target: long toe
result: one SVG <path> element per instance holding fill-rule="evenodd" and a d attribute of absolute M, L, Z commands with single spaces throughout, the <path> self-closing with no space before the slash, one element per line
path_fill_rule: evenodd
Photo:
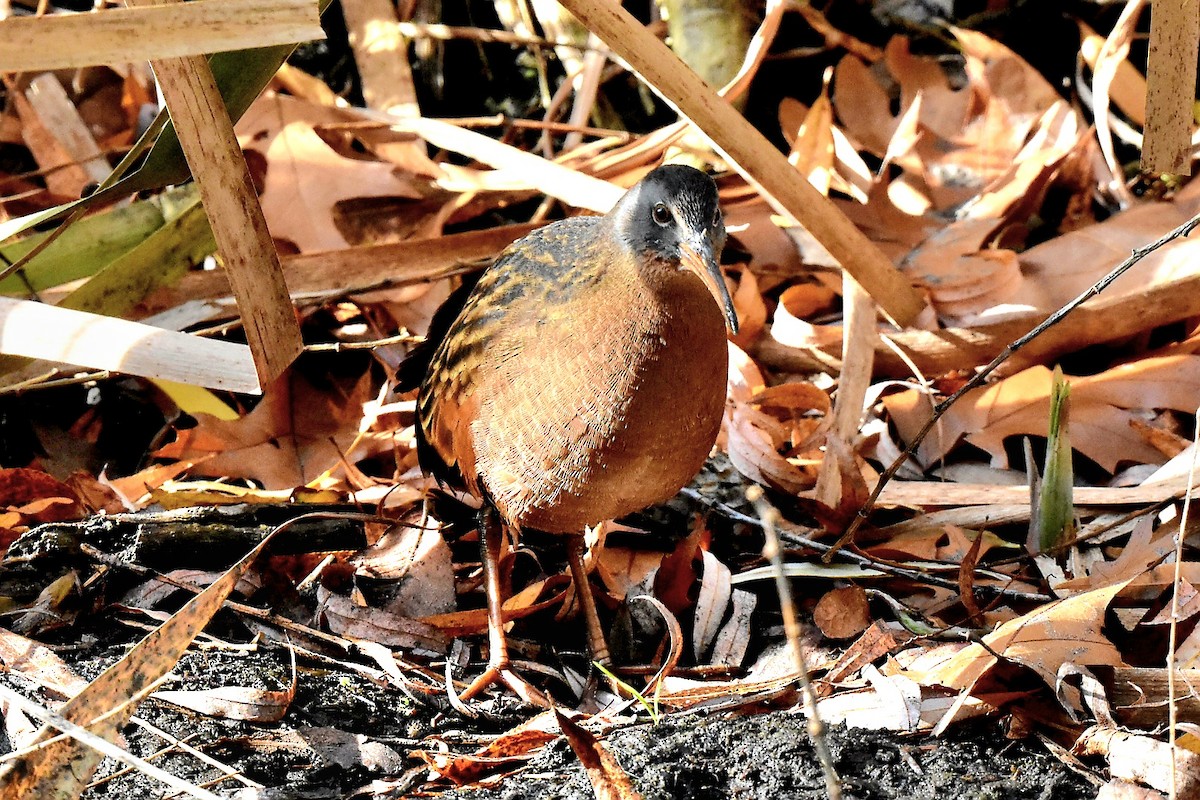
<path fill-rule="evenodd" d="M 459 696 L 459 700 L 467 700 L 476 696 L 486 688 L 499 684 L 505 685 L 526 703 L 544 708 L 552 708 L 553 704 L 548 697 L 510 667 L 498 665 L 489 665 L 486 671 L 474 680 Z"/>

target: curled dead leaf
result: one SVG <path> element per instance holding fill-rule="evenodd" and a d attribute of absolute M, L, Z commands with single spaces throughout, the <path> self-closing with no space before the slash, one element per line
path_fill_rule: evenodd
<path fill-rule="evenodd" d="M 333 633 L 351 638 L 363 639 L 395 647 L 413 648 L 436 654 L 444 653 L 448 645 L 448 638 L 437 628 L 427 623 L 405 617 L 380 609 L 355 605 L 350 598 L 331 592 L 323 586 L 317 586 L 318 613 Z"/>
<path fill-rule="evenodd" d="M 818 448 L 832 423 L 830 396 L 813 384 L 796 382 L 765 388 L 746 402 L 735 403 L 728 419 L 728 450 L 731 461 L 742 474 L 753 481 L 795 494 L 814 486 L 821 457 Z"/>
<path fill-rule="evenodd" d="M 641 800 L 642 796 L 634 787 L 628 775 L 608 750 L 590 733 L 573 720 L 563 714 L 555 707 L 554 714 L 558 724 L 575 754 L 583 765 L 597 800 Z"/>

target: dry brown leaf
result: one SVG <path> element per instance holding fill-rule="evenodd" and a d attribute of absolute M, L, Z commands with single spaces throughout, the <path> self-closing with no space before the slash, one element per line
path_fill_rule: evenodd
<path fill-rule="evenodd" d="M 824 436 L 824 451 L 818 470 L 818 479 L 812 497 L 816 503 L 813 513 L 828 530 L 841 531 L 864 505 L 870 494 L 868 479 L 874 481 L 874 473 L 843 439 L 830 431 Z"/>
<path fill-rule="evenodd" d="M 51 649 L 40 643 L 0 627 L 0 660 L 8 671 L 34 681 L 61 698 L 72 697 L 86 687 L 87 681 L 82 678 Z"/>
<path fill-rule="evenodd" d="M 849 139 L 837 126 L 832 124 L 831 118 L 830 127 L 832 138 L 834 168 L 830 173 L 831 187 L 861 202 L 866 202 L 867 196 L 874 181 L 874 175 Z M 790 148 L 797 142 L 797 134 L 810 110 L 809 107 L 790 97 L 785 97 L 780 103 L 778 113 L 782 133 Z M 828 80 L 822 94 L 828 103 Z"/>
<path fill-rule="evenodd" d="M 721 202 L 726 224 L 731 230 L 730 239 L 750 254 L 750 265 L 758 274 L 761 290 L 767 291 L 775 287 L 781 277 L 800 274 L 801 262 L 797 248 L 791 237 L 776 222 L 777 217 L 768 204 L 760 198 L 754 197 L 734 202 Z"/>
<path fill-rule="evenodd" d="M 319 390 L 294 371 L 272 386 L 255 409 L 237 420 L 225 421 L 200 413 L 196 427 L 177 431 L 177 439 L 156 452 L 159 457 L 196 461 L 205 474 L 253 479 L 269 490 L 290 489 L 307 484 L 342 462 L 343 458 L 352 463 L 362 455 L 350 449 L 355 442 L 365 447 L 357 432 L 357 424 L 362 414 L 363 403 L 370 399 L 370 375 L 365 373 L 351 385 Z"/>
<path fill-rule="evenodd" d="M 848 55 L 838 64 L 833 103 L 849 134 L 873 153 L 905 168 L 908 185 L 938 208 L 950 208 L 972 199 L 1010 170 L 1038 120 L 1059 100 L 1056 92 L 1033 68 L 1001 44 L 975 31 L 952 29 L 965 57 L 968 86 L 955 91 L 935 57 L 913 56 L 904 37 L 895 37 L 886 47 L 885 62 L 899 89 L 899 113 L 891 113 L 891 99 L 879 81 L 860 60 Z"/>
<path fill-rule="evenodd" d="M 16 513 L 17 525 L 25 525 L 72 520 L 84 516 L 85 512 L 76 493 L 72 488 L 48 474 L 39 470 L 23 468 L 0 469 L 0 506 Z"/>
<path fill-rule="evenodd" d="M 791 285 L 781 294 L 772 319 L 770 338 L 782 345 L 793 348 L 815 350 L 825 349 L 840 353 L 844 334 L 842 326 L 837 324 L 815 325 L 803 318 L 831 310 L 837 295 L 832 288 L 818 282 L 802 282 Z"/>
<path fill-rule="evenodd" d="M 178 461 L 166 464 L 154 464 L 128 477 L 105 480 L 105 484 L 113 489 L 128 507 L 136 510 L 151 501 L 150 493 L 154 490 L 184 473 L 194 465 L 187 461 Z"/>
<path fill-rule="evenodd" d="M 881 85 L 872 75 L 869 68 L 861 59 L 849 54 L 842 58 L 836 67 L 832 100 L 835 109 L 847 133 L 874 155 L 881 157 L 887 152 L 889 142 L 898 126 L 898 117 L 890 112 L 891 99 Z"/>
<path fill-rule="evenodd" d="M 1054 587 L 1057 593 L 1079 591 L 1134 579 L 1143 574 L 1151 567 L 1162 562 L 1164 556 L 1174 551 L 1174 526 L 1164 525 L 1155 530 L 1155 518 L 1148 516 L 1139 520 L 1119 556 L 1111 560 L 1102 560 L 1091 566 L 1086 575 L 1065 581 Z"/>
<path fill-rule="evenodd" d="M 1119 583 L 1052 602 L 1001 625 L 983 639 L 984 644 L 972 644 L 955 653 L 949 660 L 928 671 L 908 671 L 909 676 L 924 685 L 941 685 L 969 693 L 982 676 L 998 663 L 997 656 L 1019 663 L 1035 671 L 1053 690 L 1056 686 L 1058 671 L 1061 664 L 1124 666 L 1124 662 L 1116 648 L 1102 632 L 1108 605 L 1127 583 Z"/>
<path fill-rule="evenodd" d="M 543 591 L 561 584 L 567 580 L 565 576 L 557 576 L 556 578 L 537 581 L 519 591 L 503 603 L 503 613 L 506 620 L 522 618 L 561 604 L 565 597 L 565 591 L 553 594 L 541 602 L 537 602 Z M 480 608 L 434 615 L 422 618 L 419 622 L 432 627 L 446 637 L 461 636 L 481 633 L 487 630 L 487 609 Z"/>
<path fill-rule="evenodd" d="M 418 750 L 411 753 L 423 760 L 440 775 L 458 785 L 462 785 L 473 782 L 482 776 L 506 766 L 515 766 L 526 762 L 531 754 L 558 738 L 557 725 L 552 711 L 544 711 L 521 725 L 500 735 L 471 755 L 460 755 L 452 753 Z"/>
<path fill-rule="evenodd" d="M 990 247 L 993 238 L 1001 232 L 1010 233 L 1040 208 L 1044 194 L 1064 163 L 1084 151 L 1089 142 L 1085 128 L 1075 111 L 1062 102 L 1057 102 L 1039 119 L 1031 137 L 1014 157 L 1011 165 L 975 196 L 957 221 L 932 235 L 905 258 L 906 272 L 929 290 L 939 312 L 942 316 L 971 318 L 1009 302 L 1021 287 L 1022 279 L 1016 252 Z"/>
<path fill-rule="evenodd" d="M 823 595 L 813 610 L 813 621 L 825 636 L 834 639 L 846 639 L 859 634 L 871 624 L 869 605 L 865 591 L 859 586 L 848 586 L 833 589 Z"/>
<path fill-rule="evenodd" d="M 347 597 L 332 592 L 320 585 L 317 592 L 318 615 L 326 624 L 331 632 L 352 639 L 362 639 L 392 647 L 416 649 L 437 655 L 444 653 L 449 645 L 448 637 L 436 627 L 428 622 L 400 616 L 385 610 L 356 605 Z"/>
<path fill-rule="evenodd" d="M 829 694 L 829 685 L 840 682 L 857 673 L 862 667 L 896 651 L 913 638 L 913 634 L 901 628 L 897 630 L 878 621 L 874 621 L 865 629 L 860 637 L 842 652 L 837 661 L 828 671 L 824 677 L 827 682 L 818 687 L 818 694 Z"/>
<path fill-rule="evenodd" d="M 254 687 L 226 686 L 203 690 L 164 690 L 156 692 L 151 696 L 156 699 L 215 718 L 264 723 L 279 722 L 287 712 L 295 693 L 295 681 L 287 690 L 268 690 Z"/>
<path fill-rule="evenodd" d="M 692 604 L 691 590 L 697 578 L 694 561 L 705 532 L 702 527 L 696 527 L 688 536 L 678 542 L 672 551 L 663 557 L 658 570 L 654 575 L 653 594 L 659 600 L 673 613 L 680 613 Z"/>
<path fill-rule="evenodd" d="M 78 600 L 80 581 L 78 574 L 73 570 L 54 579 L 41 590 L 34 601 L 22 607 L 19 612 L 8 624 L 11 629 L 20 634 L 28 634 L 44 632 L 70 624 L 77 615 L 76 603 L 68 603 L 69 598 Z"/>
<path fill-rule="evenodd" d="M 956 525 L 943 523 L 916 530 L 899 530 L 878 544 L 863 549 L 882 558 L 898 560 L 908 559 L 959 562 L 971 548 L 975 539 L 982 539 L 981 555 L 996 546 L 1011 546 L 1005 540 L 990 532 L 968 531 Z M 1028 519 L 1028 508 L 1023 516 Z"/>
<path fill-rule="evenodd" d="M 575 754 L 582 764 L 590 782 L 597 800 L 641 800 L 642 796 L 633 786 L 628 775 L 608 750 L 590 733 L 585 730 L 578 724 L 560 712 L 556 707 L 554 711 L 555 719 Z"/>
<path fill-rule="evenodd" d="M 1113 777 L 1144 783 L 1165 792 L 1175 786 L 1178 798 L 1196 797 L 1200 792 L 1200 755 L 1146 736 L 1098 726 L 1085 731 L 1076 743 L 1074 750 L 1081 754 L 1105 756 Z M 1173 774 L 1177 782 L 1172 780 Z"/>
<path fill-rule="evenodd" d="M 1048 312 L 1056 309 L 1093 284 L 1136 249 L 1159 238 L 1200 211 L 1200 184 L 1192 182 L 1171 201 L 1144 202 L 1103 222 L 1052 239 L 1021 254 L 1022 268 L 1027 280 L 1009 302 Z M 1200 260 L 1195 251 L 1200 248 L 1200 240 L 1190 237 L 1175 240 L 1143 258 L 1135 268 L 1119 278 L 1106 290 L 1105 297 L 1139 294 L 1154 286 L 1160 286 L 1196 275 Z M 1148 327 L 1159 323 L 1149 319 Z"/>
<path fill-rule="evenodd" d="M 1094 376 L 1069 378 L 1072 392 L 1072 447 L 1111 472 L 1122 462 L 1159 464 L 1166 458 L 1131 426 L 1132 409 L 1172 409 L 1187 413 L 1195 410 L 1195 398 L 1200 396 L 1200 356 L 1159 356 L 1121 365 Z M 961 438 L 989 453 L 993 467 L 1007 467 L 1004 439 L 1016 435 L 1046 436 L 1052 373 L 1044 367 L 1033 367 L 993 385 L 968 392 L 943 417 L 938 426 L 919 448 L 918 458 L 930 466 L 951 451 Z M 884 403 L 906 441 L 929 416 L 927 398 L 912 390 L 886 397 Z"/>
<path fill-rule="evenodd" d="M 95 477 L 90 473 L 84 470 L 76 470 L 67 477 L 66 484 L 89 512 L 110 514 L 119 513 L 131 510 L 111 485 Z"/>
<path fill-rule="evenodd" d="M 294 739 L 299 740 L 303 748 L 316 754 L 322 762 L 338 765 L 344 769 L 363 767 L 369 771 L 393 775 L 402 771 L 406 765 L 405 759 L 390 747 L 365 735 L 352 733 L 331 727 L 320 727 L 301 726 L 285 733 L 275 742 L 282 740 L 285 747 Z"/>
<path fill-rule="evenodd" d="M 834 161 L 833 122 L 833 111 L 828 92 L 831 72 L 827 70 L 821 93 L 808 111 L 795 133 L 787 160 L 822 194 L 828 196 L 831 184 Z"/>
<path fill-rule="evenodd" d="M 408 524 L 402 523 L 389 530 L 375 543 L 350 559 L 358 575 L 391 581 L 388 590 L 391 596 L 384 609 L 403 617 L 418 618 L 454 611 L 456 599 L 451 552 L 437 528 L 421 529 L 419 518 L 413 517 Z"/>
<path fill-rule="evenodd" d="M 800 319 L 825 313 L 829 313 L 834 308 L 838 293 L 824 283 L 807 281 L 794 284 L 786 289 L 780 296 L 779 303 L 792 317 Z"/>
<path fill-rule="evenodd" d="M 314 129 L 315 125 L 345 121 L 345 116 L 333 110 L 269 92 L 262 96 L 238 122 L 237 131 L 244 150 L 255 150 L 265 158 L 267 169 L 260 200 L 273 237 L 291 242 L 302 252 L 347 248 L 348 243 L 334 221 L 335 205 L 345 200 L 374 197 L 421 198 L 421 193 L 392 164 L 346 157 L 335 151 Z"/>
<path fill-rule="evenodd" d="M 596 571 L 608 592 L 617 600 L 623 601 L 630 592 L 638 588 L 647 578 L 658 570 L 666 554 L 659 552 L 620 547 L 606 546 L 599 549 L 597 556 Z"/>
<path fill-rule="evenodd" d="M 665 604 L 657 598 L 651 595 L 640 595 L 630 599 L 633 601 L 643 601 L 655 608 L 659 613 L 667 630 L 669 646 L 662 660 L 659 670 L 650 678 L 642 692 L 643 696 L 658 696 L 663 685 L 677 665 L 685 647 L 681 626 L 676 618 Z"/>
<path fill-rule="evenodd" d="M 740 589 L 733 589 L 731 597 L 732 608 L 729 621 L 721 628 L 713 647 L 711 663 L 718 666 L 740 667 L 746 655 L 752 634 L 752 615 L 757 603 L 757 594 Z"/>
<path fill-rule="evenodd" d="M 703 569 L 699 593 L 695 608 L 692 646 L 693 654 L 698 661 L 718 634 L 730 600 L 732 590 L 730 570 L 709 551 L 702 549 Z"/>
<path fill-rule="evenodd" d="M 826 393 L 810 383 L 788 383 L 763 389 L 746 402 L 735 402 L 727 423 L 729 458 L 741 473 L 752 480 L 794 493 L 809 489 L 815 484 L 820 456 L 816 449 L 824 440 L 825 433 L 832 424 L 831 403 Z M 794 452 L 798 464 L 789 458 Z"/>
<path fill-rule="evenodd" d="M 171 583 L 200 587 L 208 586 L 221 577 L 222 573 L 210 571 L 190 569 L 177 569 L 169 572 L 165 575 L 171 582 L 155 579 L 148 580 L 128 590 L 121 598 L 120 602 L 127 607 L 147 610 L 152 609 L 174 594 L 183 590 Z M 241 577 L 233 590 L 243 597 L 248 597 L 263 586 L 260 574 L 252 573 Z"/>
<path fill-rule="evenodd" d="M 761 336 L 767 317 L 767 310 L 756 277 L 750 269 L 744 269 L 741 273 L 735 290 L 732 294 L 733 300 L 739 323 L 737 336 L 732 337 L 732 341 L 740 347 L 750 347 Z"/>
<path fill-rule="evenodd" d="M 922 129 L 920 125 L 922 95 L 918 92 L 909 106 L 898 118 L 895 129 L 888 142 L 888 146 L 878 173 L 883 176 L 888 170 L 888 166 L 894 163 L 902 164 L 908 172 L 918 174 L 923 171 L 923 165 L 918 154 L 914 150 L 920 141 L 922 134 Z"/>

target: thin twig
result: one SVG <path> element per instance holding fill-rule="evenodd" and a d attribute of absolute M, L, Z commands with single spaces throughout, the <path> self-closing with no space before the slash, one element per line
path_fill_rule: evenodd
<path fill-rule="evenodd" d="M 1170 797 L 1174 800 L 1178 795 L 1178 746 L 1174 743 L 1178 741 L 1178 704 L 1176 680 L 1176 653 L 1178 642 L 1178 624 L 1180 609 L 1180 593 L 1182 586 L 1183 547 L 1191 506 L 1192 495 L 1189 490 L 1184 498 L 1175 545 L 1175 561 L 1172 584 L 1173 588 L 1170 607 L 1169 638 L 1166 668 L 1168 681 L 1168 740 L 1171 744 Z M 1197 455 L 1200 448 L 1193 447 L 1188 472 L 1188 487 L 1194 486 L 1197 462 Z M 1200 408 L 1196 408 L 1196 419 L 1200 420 Z"/>
<path fill-rule="evenodd" d="M 398 22 L 397 31 L 406 38 L 446 41 L 461 39 L 487 43 L 499 43 L 541 48 L 568 47 L 580 50 L 599 49 L 607 53 L 607 48 L 598 48 L 564 40 L 552 40 L 504 30 L 462 26 L 454 26 L 432 23 Z"/>
<path fill-rule="evenodd" d="M 808 0 L 794 0 L 790 4 L 791 9 L 799 13 L 812 28 L 824 38 L 827 49 L 842 48 L 869 63 L 879 61 L 883 56 L 882 50 L 836 28 L 830 23 L 822 12 L 812 6 Z"/>
<path fill-rule="evenodd" d="M 55 377 L 62 374 L 65 370 L 56 368 L 26 380 L 11 385 L 0 387 L 0 396 L 12 394 L 18 394 L 27 391 L 56 388 L 66 386 L 84 384 L 106 379 L 113 376 L 110 371 L 104 370 L 92 372 L 82 371 L 66 377 Z"/>
<path fill-rule="evenodd" d="M 398 333 L 392 336 L 365 341 L 318 343 L 305 345 L 303 349 L 307 352 L 337 352 L 366 349 L 371 350 L 396 344 L 413 344 L 423 342 L 426 337 L 410 333 L 405 328 Z"/>
<path fill-rule="evenodd" d="M 914 457 L 921 443 L 946 412 L 966 393 L 980 386 L 1004 362 L 1031 341 L 1059 323 L 1083 303 L 1099 294 L 1118 278 L 1144 258 L 1177 238 L 1185 237 L 1200 224 L 1200 215 L 1196 215 L 1151 244 L 1133 250 L 1130 256 L 1093 285 L 1049 316 L 1036 327 L 1010 344 L 998 355 L 960 388 L 936 406 L 933 413 L 903 451 L 881 475 L 870 495 L 843 534 L 822 558 L 827 564 L 855 535 L 873 509 L 883 489 L 909 459 Z"/>
<path fill-rule="evenodd" d="M 825 736 L 825 728 L 818 712 L 816 698 L 809 671 L 800 642 L 800 628 L 788 578 L 785 574 L 780 541 L 775 525 L 782 519 L 779 510 L 766 500 L 762 487 L 753 484 L 746 491 L 746 497 L 755 507 L 760 517 L 765 539 L 763 554 L 773 567 L 785 632 L 794 667 L 800 678 L 802 700 L 808 721 L 808 730 L 823 771 L 827 796 L 831 800 L 842 800 L 841 783 L 834 766 Z"/>
<path fill-rule="evenodd" d="M 899 566 L 891 562 L 845 549 L 837 552 L 837 558 L 922 584 L 955 590 L 960 588 L 957 582 L 936 576 L 921 570 Z M 759 519 L 742 513 L 724 503 L 707 498 L 696 490 L 685 488 L 680 493 L 696 500 L 717 511 L 733 521 L 761 528 L 763 523 Z M 992 596 L 1000 596 L 1024 602 L 1044 603 L 1055 598 L 1043 594 L 1017 591 L 1005 587 L 986 584 L 979 584 L 974 587 L 977 593 Z M 781 539 L 791 544 L 825 553 L 832 551 L 834 546 L 820 542 L 788 529 L 789 523 L 781 519 L 776 525 L 782 529 L 779 534 Z"/>

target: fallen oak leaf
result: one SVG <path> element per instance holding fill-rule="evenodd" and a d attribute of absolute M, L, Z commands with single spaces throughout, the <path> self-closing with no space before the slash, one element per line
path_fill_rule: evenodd
<path fill-rule="evenodd" d="M 1171 355 L 1143 358 L 1090 376 L 1069 378 L 1072 396 L 1073 448 L 1112 473 L 1122 461 L 1157 464 L 1164 460 L 1163 454 L 1129 424 L 1135 418 L 1130 409 L 1170 409 L 1191 413 L 1200 394 L 1200 356 Z M 923 442 L 917 455 L 924 464 L 932 464 L 941 459 L 962 439 L 990 453 L 993 467 L 1006 468 L 1008 463 L 1003 440 L 1018 435 L 1046 436 L 1052 377 L 1050 369 L 1037 365 L 994 384 L 968 392 L 940 419 L 939 430 Z M 903 438 L 910 439 L 929 416 L 927 397 L 911 389 L 883 399 Z"/>
<path fill-rule="evenodd" d="M 861 587 L 853 585 L 831 589 L 822 596 L 813 610 L 813 621 L 825 636 L 832 639 L 846 639 L 859 634 L 871 624 L 870 610 L 866 593 Z"/>
<path fill-rule="evenodd" d="M 1065 663 L 1087 666 L 1105 665 L 1120 667 L 1125 665 L 1117 648 L 1102 632 L 1106 612 L 1111 601 L 1130 581 L 1115 584 L 1052 602 L 1005 623 L 983 638 L 982 643 L 974 643 L 960 650 L 947 660 L 927 670 L 910 670 L 905 673 L 923 685 L 939 685 L 969 693 L 980 679 L 1003 658 L 1024 665 L 1038 674 L 1052 690 L 1056 687 L 1059 667 Z"/>
<path fill-rule="evenodd" d="M 707 550 L 702 550 L 703 570 L 699 594 L 696 601 L 693 631 L 693 653 L 698 662 L 718 633 L 731 597 L 732 590 L 730 569 Z"/>
<path fill-rule="evenodd" d="M 71 487 L 48 474 L 39 470 L 26 468 L 0 469 L 0 505 L 16 512 L 30 523 L 57 522 L 78 519 L 85 515 L 77 494 Z"/>
<path fill-rule="evenodd" d="M 566 596 L 565 592 L 558 592 L 538 603 L 537 599 L 546 588 L 554 588 L 570 580 L 564 574 L 532 583 L 506 600 L 502 607 L 505 620 L 514 620 L 534 614 L 563 602 Z M 455 637 L 481 633 L 487 630 L 487 612 L 485 608 L 480 608 L 433 615 L 421 618 L 420 622 L 438 630 L 446 637 Z"/>
<path fill-rule="evenodd" d="M 177 440 L 155 451 L 157 457 L 196 461 L 204 459 L 202 469 L 206 474 L 255 480 L 267 490 L 286 490 L 309 483 L 344 460 L 352 463 L 362 456 L 351 450 L 351 445 L 362 440 L 356 428 L 364 403 L 371 399 L 370 374 L 365 372 L 349 386 L 335 386 L 323 392 L 293 370 L 288 376 L 268 387 L 261 402 L 249 413 L 237 420 L 227 421 L 200 414 L 195 428 L 177 430 Z"/>
<path fill-rule="evenodd" d="M 348 597 L 331 592 L 323 586 L 317 586 L 318 617 L 324 621 L 331 632 L 343 637 L 362 639 L 393 647 L 422 650 L 438 655 L 444 654 L 448 646 L 448 638 L 438 628 L 423 621 L 407 618 L 385 610 L 355 605 Z"/>
<path fill-rule="evenodd" d="M 796 464 L 791 454 L 800 454 L 795 460 L 801 460 L 823 442 L 825 433 L 832 424 L 831 404 L 828 394 L 810 383 L 795 382 L 769 387 L 754 393 L 748 401 L 734 403 L 726 418 L 727 449 L 731 461 L 741 473 L 751 480 L 795 494 L 811 488 L 816 482 L 815 458 L 809 458 L 812 463 Z"/>
<path fill-rule="evenodd" d="M 396 197 L 418 200 L 422 195 L 394 165 L 384 162 L 348 158 L 336 152 L 314 129 L 314 125 L 358 119 L 356 115 L 284 96 L 269 93 L 262 96 L 239 121 L 236 128 L 243 149 L 257 151 L 265 159 L 267 168 L 260 199 L 272 236 L 292 243 L 302 252 L 342 249 L 349 245 L 334 221 L 335 206 L 343 200 L 371 197 Z"/>

